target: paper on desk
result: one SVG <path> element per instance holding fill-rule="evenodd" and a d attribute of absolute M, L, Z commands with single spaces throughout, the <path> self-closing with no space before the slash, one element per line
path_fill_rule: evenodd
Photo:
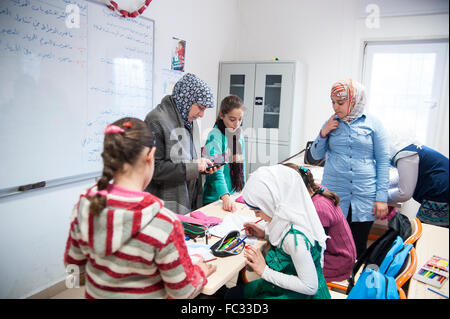
<path fill-rule="evenodd" d="M 249 217 L 230 213 L 225 216 L 220 224 L 209 228 L 209 232 L 212 236 L 223 237 L 227 234 L 232 231 L 238 231 L 245 234 L 245 230 L 241 232 L 244 227 L 244 223 L 249 222 L 255 222 L 260 219 L 256 217 Z M 263 227 L 264 227 L 265 223 L 264 221 L 257 223 Z"/>
<path fill-rule="evenodd" d="M 194 243 L 190 241 L 187 241 L 186 244 L 188 251 L 188 253 L 191 259 L 192 263 L 196 264 L 200 259 L 202 256 L 204 260 L 205 261 L 210 260 L 215 258 L 215 257 L 212 253 L 209 245 L 201 244 Z"/>

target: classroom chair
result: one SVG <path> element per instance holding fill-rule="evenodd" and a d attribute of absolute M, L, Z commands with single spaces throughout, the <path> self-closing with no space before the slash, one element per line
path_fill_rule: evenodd
<path fill-rule="evenodd" d="M 396 276 L 396 282 L 399 293 L 401 299 L 406 299 L 406 295 L 403 289 L 403 287 L 410 279 L 414 274 L 416 270 L 417 266 L 417 255 L 414 246 L 410 251 L 407 258 L 406 265 L 404 269 L 401 273 Z M 418 218 L 414 218 L 413 220 L 410 220 L 411 224 L 411 230 L 412 234 L 405 240 L 404 244 L 414 244 L 421 237 L 422 233 L 422 224 Z M 347 289 L 348 284 L 346 280 L 341 282 L 331 282 L 327 283 L 329 290 L 340 293 L 345 294 Z M 373 234 L 368 236 L 370 240 L 376 240 L 379 236 Z M 362 270 L 361 268 L 356 277 L 357 279 Z"/>

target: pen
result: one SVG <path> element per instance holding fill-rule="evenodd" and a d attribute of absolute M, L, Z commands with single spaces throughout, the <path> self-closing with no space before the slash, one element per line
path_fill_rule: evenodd
<path fill-rule="evenodd" d="M 449 298 L 448 296 L 437 291 L 433 289 L 428 287 L 427 289 L 445 298 L 449 299 Z"/>
<path fill-rule="evenodd" d="M 218 258 L 211 258 L 213 259 L 206 260 L 205 263 L 209 263 L 208 262 L 216 260 Z"/>
<path fill-rule="evenodd" d="M 254 223 L 256 224 L 261 221 L 263 220 L 261 219 L 260 219 Z M 241 229 L 242 232 L 244 230 L 248 227 L 243 227 L 245 228 Z"/>

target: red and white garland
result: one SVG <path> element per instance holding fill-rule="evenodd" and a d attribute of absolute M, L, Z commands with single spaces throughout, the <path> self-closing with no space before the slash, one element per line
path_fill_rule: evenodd
<path fill-rule="evenodd" d="M 107 7 L 112 10 L 114 11 L 118 11 L 121 15 L 123 17 L 127 17 L 134 18 L 142 14 L 146 9 L 149 5 L 152 0 L 145 0 L 145 2 L 141 8 L 132 12 L 127 11 L 120 8 L 116 2 L 112 0 L 109 1 L 110 4 L 108 5 L 107 3 Z"/>

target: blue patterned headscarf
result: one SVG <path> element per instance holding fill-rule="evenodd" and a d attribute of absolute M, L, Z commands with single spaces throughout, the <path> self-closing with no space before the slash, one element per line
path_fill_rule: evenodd
<path fill-rule="evenodd" d="M 189 112 L 193 104 L 198 104 L 210 108 L 214 107 L 214 96 L 212 90 L 208 84 L 192 73 L 187 73 L 179 80 L 178 80 L 173 89 L 172 97 L 174 100 L 177 108 L 184 122 L 184 124 L 188 129 L 192 129 L 192 122 L 188 122 L 188 118 Z"/>

